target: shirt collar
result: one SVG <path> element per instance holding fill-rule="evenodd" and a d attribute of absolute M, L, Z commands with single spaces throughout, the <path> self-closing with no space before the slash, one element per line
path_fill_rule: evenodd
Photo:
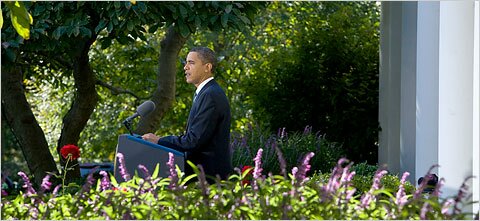
<path fill-rule="evenodd" d="M 215 78 L 212 77 L 208 78 L 201 83 L 197 88 L 195 93 L 198 95 L 202 88 L 210 81 L 214 79 Z"/>

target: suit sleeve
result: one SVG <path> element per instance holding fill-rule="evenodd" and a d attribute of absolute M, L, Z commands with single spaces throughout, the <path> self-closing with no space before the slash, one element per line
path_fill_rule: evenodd
<path fill-rule="evenodd" d="M 205 94 L 202 100 L 199 100 L 200 104 L 199 108 L 192 120 L 188 130 L 184 135 L 178 136 L 168 136 L 160 138 L 158 144 L 172 148 L 181 151 L 196 151 L 211 139 L 214 133 L 215 127 L 218 117 L 217 109 L 215 101 L 213 98 L 212 94 Z"/>

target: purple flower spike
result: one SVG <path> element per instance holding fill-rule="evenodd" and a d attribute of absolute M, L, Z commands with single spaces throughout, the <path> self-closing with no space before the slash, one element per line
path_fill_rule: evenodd
<path fill-rule="evenodd" d="M 309 164 L 310 159 L 314 156 L 314 154 L 313 152 L 309 152 L 304 158 L 297 174 L 297 180 L 301 181 L 303 183 L 306 179 L 307 172 L 309 171 L 311 167 Z"/>
<path fill-rule="evenodd" d="M 41 186 L 41 190 L 44 191 L 50 190 L 52 184 L 49 180 L 51 176 L 52 175 L 48 174 L 43 178 Z"/>
<path fill-rule="evenodd" d="M 297 171 L 298 173 L 298 168 L 297 167 L 293 167 L 292 169 L 292 173 L 293 177 L 296 177 Z"/>
<path fill-rule="evenodd" d="M 303 135 L 307 135 L 311 133 L 312 132 L 312 128 L 314 127 L 307 125 L 304 129 Z"/>
<path fill-rule="evenodd" d="M 101 182 L 100 187 L 101 185 L 101 190 L 104 191 L 108 189 L 110 189 L 111 186 L 108 174 L 106 171 L 100 171 L 99 174 L 103 176 Z"/>
<path fill-rule="evenodd" d="M 441 213 L 444 215 L 448 215 L 448 212 L 450 208 L 450 206 L 454 204 L 455 202 L 455 200 L 450 198 L 451 199 L 446 200 L 443 204 L 442 206 Z"/>
<path fill-rule="evenodd" d="M 374 192 L 380 188 L 380 184 L 381 178 L 388 172 L 385 170 L 377 171 L 374 177 L 373 183 L 371 188 L 366 194 L 362 196 L 361 200 L 361 204 L 360 206 L 361 208 L 365 208 L 369 206 L 371 202 L 375 199 Z"/>
<path fill-rule="evenodd" d="M 94 177 L 93 176 L 93 172 L 90 172 L 89 175 L 88 175 L 85 183 L 82 187 L 82 197 L 86 196 L 86 193 L 90 191 L 91 188 L 95 181 Z"/>
<path fill-rule="evenodd" d="M 29 179 L 25 173 L 21 171 L 17 173 L 19 174 L 18 175 L 22 178 L 24 182 L 24 186 L 22 187 L 26 188 L 27 192 L 26 190 L 26 195 L 29 196 L 35 194 L 36 194 L 36 192 L 33 187 Z"/>
<path fill-rule="evenodd" d="M 425 202 L 422 207 L 421 211 L 420 212 L 420 219 L 425 220 L 427 219 L 426 215 L 430 209 L 430 205 L 426 202 Z"/>
<path fill-rule="evenodd" d="M 434 191 L 432 193 L 433 196 L 439 197 L 441 193 L 441 190 L 440 190 L 443 185 L 444 185 L 445 181 L 446 180 L 442 177 L 439 181 L 435 187 Z"/>
<path fill-rule="evenodd" d="M 6 190 L 2 189 L 1 194 L 1 196 L 8 196 L 8 194 Z"/>
<path fill-rule="evenodd" d="M 262 166 L 261 158 L 262 156 L 263 150 L 264 149 L 260 148 L 257 153 L 256 157 L 254 158 L 255 166 L 253 174 L 253 178 L 256 179 L 260 178 L 262 170 L 263 170 L 261 166 Z"/>
<path fill-rule="evenodd" d="M 57 194 L 59 190 L 62 185 L 60 184 L 58 185 L 54 188 L 54 189 L 52 193 L 54 196 L 57 195 Z"/>
<path fill-rule="evenodd" d="M 139 166 L 138 164 L 138 168 L 144 173 L 145 179 L 150 179 L 151 176 L 148 170 L 144 165 L 140 164 Z"/>
<path fill-rule="evenodd" d="M 173 153 L 169 152 L 169 159 L 167 163 L 167 165 L 169 168 L 170 173 L 169 178 L 171 179 L 170 182 L 170 188 L 174 188 L 175 187 L 177 182 L 178 182 L 178 176 L 175 167 L 174 161 L 174 157 Z"/>
<path fill-rule="evenodd" d="M 407 178 L 410 175 L 409 172 L 405 172 L 402 177 L 400 183 L 401 181 L 401 183 L 398 190 L 396 194 L 396 199 L 395 201 L 399 208 L 401 210 L 406 203 L 407 201 L 407 197 L 406 195 L 404 186 Z"/>
<path fill-rule="evenodd" d="M 124 155 L 121 153 L 117 153 L 117 157 L 119 162 L 119 167 L 120 173 L 123 179 L 126 181 L 130 180 L 130 176 L 128 172 L 127 171 L 125 164 Z"/>

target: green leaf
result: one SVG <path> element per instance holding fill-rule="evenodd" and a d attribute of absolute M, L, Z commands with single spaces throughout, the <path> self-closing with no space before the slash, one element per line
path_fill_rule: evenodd
<path fill-rule="evenodd" d="M 55 30 L 52 35 L 54 39 L 58 40 L 64 33 L 65 35 L 66 30 L 65 26 L 61 26 L 56 29 Z"/>
<path fill-rule="evenodd" d="M 119 1 L 115 1 L 114 4 L 115 9 L 116 8 L 120 8 L 121 6 L 121 2 Z"/>
<path fill-rule="evenodd" d="M 92 33 L 90 29 L 84 27 L 80 27 L 80 32 L 82 37 L 91 37 L 92 35 Z"/>
<path fill-rule="evenodd" d="M 129 20 L 127 23 L 127 28 L 130 32 L 131 31 L 134 29 L 134 25 L 132 21 L 133 20 Z"/>
<path fill-rule="evenodd" d="M 103 19 L 102 19 L 97 26 L 94 31 L 96 32 L 94 33 L 99 33 L 99 31 L 103 29 L 107 24 L 107 20 Z"/>
<path fill-rule="evenodd" d="M 74 29 L 73 27 L 73 33 L 75 37 L 79 35 L 80 33 L 80 29 L 77 25 Z"/>
<path fill-rule="evenodd" d="M 0 10 L 0 29 L 3 28 L 3 13 L 1 9 Z"/>
<path fill-rule="evenodd" d="M 221 18 L 221 22 L 223 27 L 226 28 L 227 26 L 229 14 L 223 14 Z"/>
<path fill-rule="evenodd" d="M 197 16 L 195 16 L 195 25 L 196 27 L 200 27 L 201 25 L 201 19 Z"/>
<path fill-rule="evenodd" d="M 148 10 L 147 9 L 146 5 L 142 2 L 141 1 L 138 5 L 138 7 L 139 7 L 141 12 L 144 13 Z"/>
<path fill-rule="evenodd" d="M 108 24 L 107 30 L 109 34 L 110 32 L 111 34 L 111 32 L 113 29 L 113 24 L 111 20 Z"/>
<path fill-rule="evenodd" d="M 182 5 L 179 6 L 181 17 L 183 18 L 187 18 L 188 16 L 188 12 L 186 8 Z"/>
<path fill-rule="evenodd" d="M 156 179 L 158 177 L 160 165 L 157 163 L 153 173 L 151 177 L 152 179 Z"/>
<path fill-rule="evenodd" d="M 18 34 L 23 38 L 28 40 L 30 37 L 30 25 L 33 24 L 33 19 L 31 15 L 26 9 L 22 2 L 16 1 L 14 2 L 4 2 L 11 11 L 11 20 L 14 27 Z"/>
<path fill-rule="evenodd" d="M 190 33 L 190 31 L 187 25 L 184 23 L 180 21 L 179 22 L 179 29 L 180 33 L 183 37 L 187 37 Z"/>
<path fill-rule="evenodd" d="M 244 16 L 240 15 L 241 16 L 237 16 L 246 24 L 250 24 L 250 20 Z"/>
<path fill-rule="evenodd" d="M 225 9 L 225 11 L 227 14 L 231 12 L 233 5 L 229 4 L 231 5 L 227 5 Z"/>

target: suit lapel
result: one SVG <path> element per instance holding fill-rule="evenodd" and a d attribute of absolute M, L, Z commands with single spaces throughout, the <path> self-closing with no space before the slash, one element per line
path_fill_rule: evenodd
<path fill-rule="evenodd" d="M 193 119 L 197 112 L 201 104 L 200 102 L 202 94 L 204 93 L 207 88 L 215 84 L 216 84 L 215 80 L 213 79 L 207 83 L 196 96 L 196 100 L 197 101 L 193 102 L 189 115 L 187 122 L 186 132 L 187 131 L 188 131 Z"/>

